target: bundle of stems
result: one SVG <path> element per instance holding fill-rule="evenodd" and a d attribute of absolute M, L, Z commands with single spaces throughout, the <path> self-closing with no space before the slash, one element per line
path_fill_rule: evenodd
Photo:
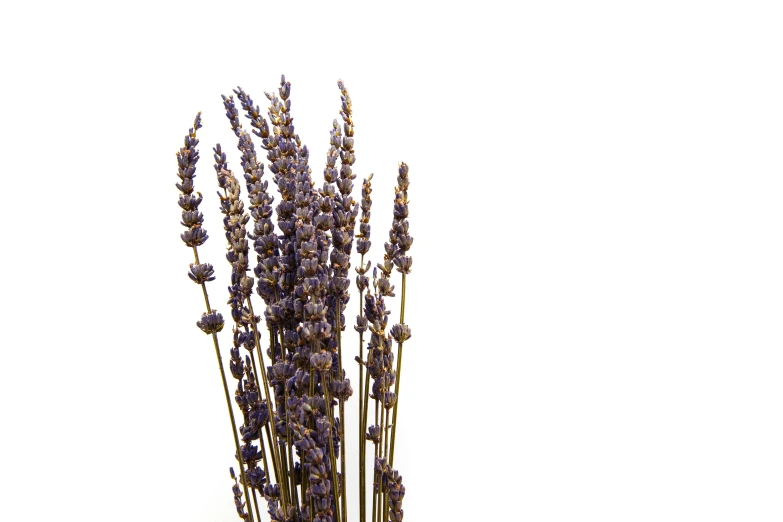
<path fill-rule="evenodd" d="M 372 173 L 362 182 L 360 202 L 353 199 L 354 127 L 351 99 L 342 81 L 338 82 L 341 98 L 340 119 L 333 122 L 321 189 L 312 181 L 308 150 L 296 134 L 291 113 L 291 84 L 282 77 L 277 93 L 265 93 L 269 104 L 265 118 L 248 94 L 239 87 L 221 99 L 235 136 L 249 205 L 244 204 L 240 179 L 231 171 L 220 143 L 212 148 L 231 273 L 228 303 L 233 323 L 228 367 L 236 383 L 232 401 L 217 334 L 226 326 L 222 314 L 211 306 L 205 283 L 215 280 L 213 265 L 200 262 L 198 249 L 208 238 L 199 206 L 203 197 L 194 187 L 202 113 L 198 114 L 177 155 L 184 244 L 192 248 L 195 262 L 190 265 L 189 278 L 201 286 L 206 309 L 196 326 L 212 337 L 229 414 L 239 476 L 230 468 L 234 501 L 239 518 L 261 521 L 264 500 L 269 520 L 280 522 L 348 522 L 346 495 L 345 404 L 354 393 L 345 371 L 343 337 L 346 327 L 345 312 L 350 299 L 350 272 L 354 241 L 360 260 L 355 270 L 359 301 L 357 318 L 359 379 L 358 401 L 360 442 L 357 455 L 360 522 L 402 521 L 405 489 L 398 471 L 393 469 L 403 345 L 412 335 L 404 320 L 407 275 L 411 272 L 412 258 L 407 254 L 412 244 L 408 221 L 408 165 L 399 164 L 393 207 L 393 218 L 382 262 L 375 265 L 370 286 L 370 228 Z M 252 128 L 252 134 L 266 153 L 267 166 L 279 194 L 278 204 L 270 193 L 263 160 L 258 159 L 254 137 L 242 127 L 234 95 Z M 390 326 L 386 298 L 395 296 L 391 279 L 395 270 L 401 274 L 399 322 Z M 367 446 L 372 442 L 371 486 L 368 503 Z M 259 296 L 263 301 L 263 321 L 253 304 Z M 250 276 L 250 241 L 257 257 Z"/>

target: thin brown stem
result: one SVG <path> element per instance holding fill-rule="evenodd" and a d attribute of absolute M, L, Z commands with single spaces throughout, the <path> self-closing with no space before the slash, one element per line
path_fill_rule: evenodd
<path fill-rule="evenodd" d="M 286 414 L 286 438 L 288 453 L 288 461 L 290 484 L 290 490 L 292 491 L 293 497 L 292 501 L 297 511 L 298 519 L 301 520 L 300 506 L 296 487 L 294 474 L 293 451 L 291 438 L 290 419 L 288 404 L 288 394 L 289 396 L 288 382 L 286 382 L 285 389 L 285 401 L 284 405 Z"/>
<path fill-rule="evenodd" d="M 363 410 L 361 441 L 364 443 L 359 446 L 363 449 L 363 454 L 361 466 L 361 471 L 362 471 L 366 482 L 366 445 L 367 421 L 369 406 L 369 391 L 370 387 L 369 370 L 365 364 L 364 371 L 365 382 L 364 387 Z M 363 340 L 362 337 L 362 333 L 360 333 L 360 344 Z M 360 396 L 359 398 L 360 402 L 362 399 Z M 360 376 L 362 371 L 360 368 Z M 366 484 L 365 486 L 365 494 L 366 492 Z M 373 464 L 373 470 L 374 468 L 374 462 Z"/>
<path fill-rule="evenodd" d="M 333 437 L 330 432 L 329 439 L 329 453 L 330 451 L 332 477 L 333 495 L 335 505 L 334 514 L 335 512 L 337 522 L 341 522 L 341 517 L 338 492 L 339 485 L 337 481 L 336 472 L 336 462 L 334 448 Z M 329 377 L 327 370 L 321 373 L 322 385 L 324 390 L 326 411 L 327 417 L 330 421 L 331 429 L 334 429 L 333 413 L 331 407 L 331 398 L 328 390 L 329 386 L 328 376 Z"/>
<path fill-rule="evenodd" d="M 255 343 L 259 358 L 259 363 L 263 369 L 261 373 L 264 387 L 264 392 L 267 403 L 269 418 L 269 422 L 274 428 L 274 415 L 273 404 L 270 398 L 269 386 L 264 365 L 264 360 L 262 351 L 260 346 L 260 337 L 255 320 L 250 322 L 254 335 Z M 279 475 L 282 468 L 279 452 L 275 444 L 270 441 L 273 459 L 275 462 L 275 467 L 276 481 L 280 484 L 285 492 L 287 487 L 284 481 L 285 479 Z M 246 300 L 252 317 L 255 318 L 252 302 L 249 295 Z M 285 499 L 285 495 L 283 495 L 283 507 L 287 514 L 287 505 Z M 276 428 L 274 431 L 274 440 L 277 440 Z"/>
<path fill-rule="evenodd" d="M 310 370 L 309 390 L 311 399 L 314 395 L 315 391 L 315 371 L 312 367 Z M 314 518 L 314 499 L 312 493 L 310 496 L 310 520 L 312 521 Z M 314 420 L 312 415 L 309 420 L 309 429 L 312 430 L 314 425 Z M 303 483 L 306 479 L 303 475 Z"/>
<path fill-rule="evenodd" d="M 359 484 L 360 522 L 365 522 L 366 518 L 366 501 L 365 497 L 366 491 L 366 479 L 365 475 L 366 459 L 366 441 L 364 433 L 364 422 L 364 403 L 363 399 L 364 391 L 363 366 L 359 365 L 359 391 L 358 395 L 359 411 Z M 359 359 L 364 362 L 364 355 L 362 333 L 360 331 L 359 346 Z M 364 317 L 361 303 L 364 291 L 360 291 L 359 302 L 360 314 L 360 318 Z"/>
<path fill-rule="evenodd" d="M 261 521 L 261 513 L 258 506 L 257 497 L 255 489 L 252 489 L 252 498 L 255 509 L 257 520 Z M 249 505 L 248 503 L 248 507 L 250 507 Z"/>
<path fill-rule="evenodd" d="M 375 513 L 376 497 L 379 501 L 380 490 L 382 484 L 378 481 L 379 475 L 377 471 L 375 471 L 375 462 L 380 456 L 381 447 L 379 442 L 374 444 L 374 459 L 373 463 L 374 477 L 373 499 L 374 511 Z M 377 396 L 374 400 L 375 406 L 375 425 L 380 427 L 378 413 L 378 399 Z M 378 513 L 378 519 L 380 519 L 380 513 Z M 373 518 L 375 521 L 376 517 L 374 514 Z M 382 432 L 379 433 L 382 437 Z"/>
<path fill-rule="evenodd" d="M 396 372 L 395 381 L 395 391 L 396 401 L 393 407 L 391 443 L 391 451 L 389 459 L 390 466 L 393 466 L 397 424 L 397 416 L 399 401 L 402 360 L 402 355 L 403 343 L 398 343 L 398 351 Z M 402 273 L 402 290 L 400 316 L 400 325 L 404 324 L 405 301 L 406 295 L 406 274 Z"/>
<path fill-rule="evenodd" d="M 265 475 L 268 481 L 270 476 L 269 467 L 267 456 L 266 444 L 263 438 L 263 434 L 259 432 L 258 434 L 259 438 L 259 442 L 262 452 L 262 456 Z M 256 367 L 254 354 L 251 350 L 250 356 L 255 375 L 256 375 L 256 387 L 258 387 L 258 382 L 257 377 L 258 373 Z"/>
<path fill-rule="evenodd" d="M 273 437 L 270 430 L 270 424 L 268 423 L 264 425 L 264 428 L 268 443 L 270 447 L 270 451 L 274 454 L 274 450 L 271 449 L 274 445 Z M 279 478 L 282 474 L 273 456 L 273 468 L 277 482 L 279 482 Z M 271 478 L 268 477 L 268 483 L 272 484 L 271 483 Z"/>
<path fill-rule="evenodd" d="M 292 504 L 292 499 L 293 497 L 289 488 L 289 478 L 288 463 L 286 458 L 282 458 L 281 461 L 283 479 L 281 485 L 282 489 L 285 494 L 287 504 Z M 285 446 L 286 442 L 284 439 L 279 441 L 279 444 L 281 452 L 285 452 Z"/>
<path fill-rule="evenodd" d="M 344 402 L 342 398 L 338 398 L 339 406 L 339 420 L 340 422 L 339 435 L 343 445 L 343 449 L 340 460 L 341 462 L 341 480 L 340 489 L 342 500 L 342 518 L 343 522 L 348 522 L 347 515 L 347 488 L 346 467 L 347 453 L 345 445 L 344 410 Z M 342 364 L 341 335 L 341 304 L 339 296 L 336 301 L 336 310 L 335 315 L 336 319 L 336 332 L 338 352 L 338 375 L 341 381 L 344 378 Z"/>
<path fill-rule="evenodd" d="M 388 520 L 388 491 L 384 489 L 383 494 L 383 500 L 382 504 L 383 510 L 383 520 L 386 521 Z M 385 411 L 385 423 L 384 431 L 388 429 L 389 423 L 389 409 L 384 407 Z M 384 440 L 385 445 L 384 450 L 384 457 L 387 458 L 389 454 L 388 453 L 388 446 L 389 440 L 388 433 Z M 381 476 L 381 487 L 383 484 L 383 476 Z"/>
<path fill-rule="evenodd" d="M 243 486 L 250 519 L 249 522 L 253 522 L 252 508 L 250 505 L 250 498 L 244 468 L 245 467 L 237 433 L 237 428 L 226 378 L 219 347 L 218 337 L 216 333 L 212 333 L 213 342 L 218 363 L 232 428 L 232 432 L 239 461 L 240 473 L 241 479 Z M 201 283 L 206 306 L 208 314 L 212 312 L 210 305 L 205 283 Z M 196 264 L 200 264 L 197 251 L 197 247 L 193 247 Z"/>

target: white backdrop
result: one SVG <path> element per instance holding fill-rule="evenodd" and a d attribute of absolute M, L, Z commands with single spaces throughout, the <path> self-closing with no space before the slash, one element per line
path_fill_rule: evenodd
<path fill-rule="evenodd" d="M 237 148 L 219 98 L 241 84 L 261 107 L 283 72 L 292 84 L 292 113 L 320 183 L 331 121 L 339 114 L 338 78 L 344 79 L 354 102 L 358 180 L 374 171 L 372 260 L 378 261 L 390 219 L 397 162 L 409 163 L 414 270 L 409 280 L 406 319 L 414 333 L 405 350 L 396 463 L 406 484 L 405 520 L 636 521 L 775 521 L 783 519 L 782 298 L 783 18 L 776 2 L 533 2 L 513 3 L 353 5 L 271 2 L 70 2 L 9 3 L 0 17 L 0 90 L 2 314 L 0 520 L 235 520 L 227 468 L 232 464 L 233 446 L 211 341 L 194 326 L 203 309 L 200 292 L 185 275 L 192 253 L 181 243 L 175 154 L 199 109 L 204 117 L 196 182 L 210 238 L 200 256 L 218 269 L 209 294 L 226 317 L 228 271 L 210 150 L 219 141 L 239 172 Z M 356 453 L 355 422 L 349 418 L 349 452 Z M 347 477 L 355 496 L 356 474 Z"/>

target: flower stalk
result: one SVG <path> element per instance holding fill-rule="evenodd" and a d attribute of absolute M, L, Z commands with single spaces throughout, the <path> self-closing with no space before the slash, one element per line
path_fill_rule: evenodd
<path fill-rule="evenodd" d="M 209 237 L 203 227 L 203 215 L 197 210 L 203 198 L 199 192 L 194 193 L 194 178 L 199 154 L 196 148 L 199 142 L 195 134 L 201 126 L 201 112 L 196 115 L 194 123 L 184 141 L 184 147 L 177 152 L 179 182 L 176 186 L 182 193 L 179 199 L 179 204 L 182 209 L 182 225 L 188 229 L 180 236 L 184 243 L 193 249 L 195 264 L 190 266 L 189 278 L 201 286 L 207 311 L 197 323 L 198 328 L 212 336 L 230 419 L 237 457 L 240 463 L 240 472 L 245 498 L 248 499 L 248 482 L 244 472 L 244 464 L 237 434 L 236 424 L 222 361 L 217 333 L 222 330 L 224 323 L 222 316 L 211 308 L 205 283 L 214 279 L 214 271 L 212 265 L 200 263 L 197 247 L 204 244 Z M 252 509 L 246 518 L 253 522 Z M 241 517 L 241 510 L 237 507 Z"/>

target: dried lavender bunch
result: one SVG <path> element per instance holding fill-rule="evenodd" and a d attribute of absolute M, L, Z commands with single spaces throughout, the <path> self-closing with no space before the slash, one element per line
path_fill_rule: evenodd
<path fill-rule="evenodd" d="M 277 92 L 265 93 L 269 102 L 266 117 L 242 88 L 233 90 L 253 128 L 252 134 L 243 130 L 233 96 L 222 96 L 224 108 L 237 142 L 249 205 L 246 212 L 239 181 L 228 167 L 227 158 L 219 144 L 213 149 L 224 228 L 228 245 L 226 257 L 232 267 L 228 302 L 233 322 L 229 369 L 236 382 L 235 402 L 244 420 L 237 429 L 216 336 L 224 327 L 223 317 L 209 306 L 205 283 L 215 279 L 212 266 L 199 263 L 196 248 L 207 240 L 200 211 L 201 195 L 192 195 L 197 157 L 195 132 L 200 126 L 200 114 L 178 156 L 183 224 L 188 229 L 181 239 L 194 249 L 196 261 L 188 276 L 202 287 L 208 310 L 197 325 L 213 336 L 231 420 L 240 472 L 238 481 L 232 470 L 234 501 L 240 519 L 262 519 L 257 494 L 263 495 L 270 520 L 282 522 L 347 522 L 345 427 L 345 404 L 353 392 L 343 366 L 342 336 L 346 324 L 344 313 L 349 301 L 349 274 L 354 241 L 361 259 L 356 269 L 360 306 L 355 329 L 359 332 L 359 416 L 360 520 L 366 521 L 365 437 L 374 443 L 373 521 L 402 520 L 401 504 L 405 489 L 392 465 L 402 344 L 410 337 L 410 329 L 404 322 L 405 277 L 410 271 L 407 196 L 407 165 L 401 163 L 395 193 L 394 218 L 379 279 L 374 271 L 372 293 L 369 284 L 370 214 L 371 174 L 363 183 L 360 203 L 353 199 L 354 129 L 351 99 L 342 81 L 338 82 L 341 98 L 341 123 L 333 122 L 322 189 L 315 189 L 308 150 L 295 132 L 291 110 L 291 84 L 282 77 Z M 394 297 L 393 267 L 403 274 L 400 322 L 389 328 L 385 297 Z M 263 177 L 265 168 L 257 154 L 252 135 L 260 138 L 279 196 L 276 207 Z M 261 350 L 260 317 L 255 314 L 252 300 L 254 292 L 264 300 L 264 322 L 269 335 L 268 349 Z M 374 398 L 375 424 L 367 426 L 369 398 Z M 249 250 L 251 240 L 257 260 L 250 275 Z M 366 361 L 364 357 L 364 331 L 371 330 Z M 399 345 L 396 370 L 393 342 Z M 359 235 L 354 228 L 361 209 Z M 264 351 L 270 358 L 270 365 L 264 363 Z"/>

